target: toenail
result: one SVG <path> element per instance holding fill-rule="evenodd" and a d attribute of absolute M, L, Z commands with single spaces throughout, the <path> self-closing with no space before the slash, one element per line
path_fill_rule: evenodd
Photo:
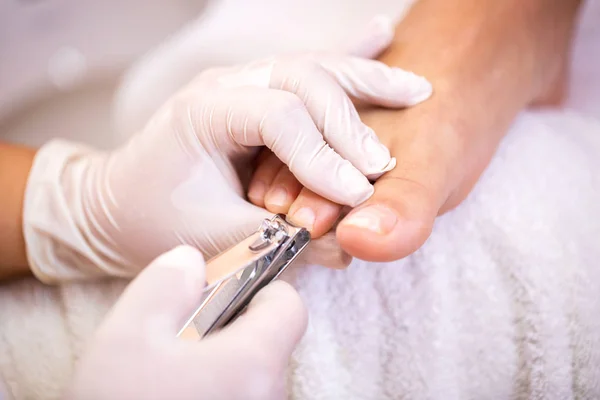
<path fill-rule="evenodd" d="M 279 207 L 284 207 L 288 205 L 288 193 L 284 188 L 278 187 L 271 191 L 268 194 L 265 202 L 271 205 Z"/>
<path fill-rule="evenodd" d="M 396 224 L 398 219 L 396 214 L 390 209 L 384 206 L 372 205 L 358 210 L 349 214 L 341 223 L 341 225 L 351 226 L 362 229 L 365 229 L 378 234 L 383 235 L 389 234 L 392 231 Z"/>
<path fill-rule="evenodd" d="M 291 215 L 289 217 L 292 222 L 300 226 L 305 228 L 310 231 L 313 229 L 316 218 L 314 211 L 308 207 L 302 207 L 295 212 Z"/>
<path fill-rule="evenodd" d="M 263 182 L 257 181 L 252 184 L 250 188 L 248 193 L 248 197 L 253 200 L 257 200 L 262 201 L 264 198 L 266 191 L 266 186 Z"/>

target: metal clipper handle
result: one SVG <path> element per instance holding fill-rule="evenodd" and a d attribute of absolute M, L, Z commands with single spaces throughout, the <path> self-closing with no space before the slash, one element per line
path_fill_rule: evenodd
<path fill-rule="evenodd" d="M 264 220 L 259 229 L 241 242 L 209 261 L 206 266 L 207 284 L 201 304 L 179 332 L 178 336 L 193 339 L 199 339 L 229 324 L 244 310 L 251 300 L 261 289 L 280 275 L 310 243 L 310 233 L 305 229 L 291 224 L 281 215 L 276 215 L 272 218 Z"/>

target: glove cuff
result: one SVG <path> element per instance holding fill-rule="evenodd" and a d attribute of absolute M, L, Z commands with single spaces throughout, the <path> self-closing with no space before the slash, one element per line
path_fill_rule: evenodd
<path fill-rule="evenodd" d="M 87 236 L 85 208 L 82 201 L 83 195 L 83 181 L 96 158 L 94 150 L 86 146 L 61 140 L 54 140 L 41 147 L 35 157 L 25 191 L 23 218 L 23 229 L 28 261 L 33 274 L 43 283 L 54 284 L 69 281 L 82 281 L 110 275 L 121 277 L 126 269 L 113 265 L 89 244 L 94 239 Z"/>

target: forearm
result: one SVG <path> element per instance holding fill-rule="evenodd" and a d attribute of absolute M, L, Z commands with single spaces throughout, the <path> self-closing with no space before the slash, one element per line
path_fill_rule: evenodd
<path fill-rule="evenodd" d="M 558 70 L 563 66 L 568 49 L 580 0 L 512 0 L 506 1 L 484 0 L 419 0 L 398 27 L 393 45 L 380 59 L 386 63 L 403 67 L 425 76 L 432 82 L 436 93 L 453 95 L 457 101 L 478 103 L 485 101 L 487 110 L 500 109 L 509 114 L 513 114 L 545 93 L 557 77 Z M 487 92 L 495 94 L 482 99 Z"/>
<path fill-rule="evenodd" d="M 24 147 L 0 143 L 0 187 L 2 191 L 0 198 L 0 281 L 12 277 L 30 273 L 27 262 L 22 225 L 22 221 L 24 194 L 27 180 L 35 154 L 35 150 Z"/>

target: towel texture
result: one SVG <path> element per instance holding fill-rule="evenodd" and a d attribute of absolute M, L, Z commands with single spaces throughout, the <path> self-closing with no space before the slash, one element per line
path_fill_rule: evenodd
<path fill-rule="evenodd" d="M 417 252 L 404 260 L 383 264 L 354 261 L 350 268 L 340 272 L 309 265 L 298 272 L 296 284 L 309 309 L 310 326 L 292 361 L 289 383 L 293 399 L 600 399 L 600 173 L 600 12 L 599 1 L 589 1 L 577 42 L 568 110 L 525 112 L 517 120 L 470 197 L 455 210 L 439 218 L 429 241 Z M 46 287 L 30 279 L 2 286 L 0 290 L 0 372 L 14 399 L 57 399 L 69 379 L 76 360 L 94 329 L 127 283 L 115 280 L 94 284 Z"/>
<path fill-rule="evenodd" d="M 297 399 L 564 399 L 577 398 L 592 399 L 600 397 L 600 248 L 600 124 L 572 115 L 527 113 L 520 118 L 477 188 L 461 207 L 439 219 L 430 240 L 415 254 L 404 260 L 387 264 L 356 262 L 346 271 L 341 272 L 312 267 L 300 274 L 298 284 L 310 310 L 310 329 L 297 353 L 292 384 Z"/>

